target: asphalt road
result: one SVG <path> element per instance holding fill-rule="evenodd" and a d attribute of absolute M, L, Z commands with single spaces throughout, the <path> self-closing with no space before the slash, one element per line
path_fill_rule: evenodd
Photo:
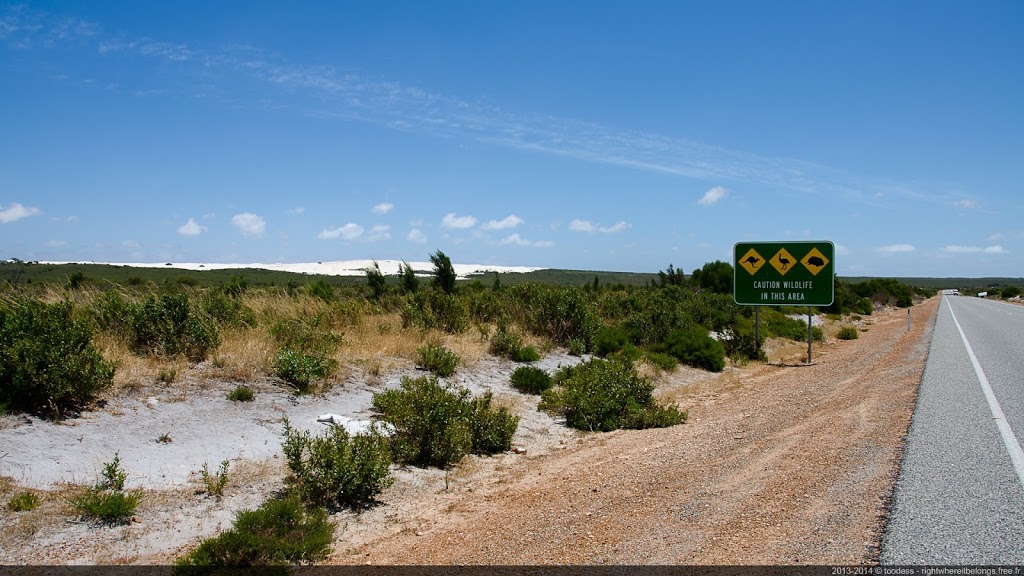
<path fill-rule="evenodd" d="M 887 564 L 1024 564 L 1024 457 L 1020 447 L 1024 442 L 1024 307 L 963 296 L 943 296 L 895 493 L 891 516 L 882 542 L 881 563 Z"/>

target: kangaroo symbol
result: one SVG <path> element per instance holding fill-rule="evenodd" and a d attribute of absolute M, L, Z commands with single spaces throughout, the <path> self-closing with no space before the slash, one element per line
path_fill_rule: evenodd
<path fill-rule="evenodd" d="M 778 256 L 779 261 L 782 265 L 782 269 L 781 270 L 785 271 L 790 262 L 792 262 L 781 255 Z"/>
<path fill-rule="evenodd" d="M 757 268 L 757 262 L 761 261 L 760 260 L 760 259 L 754 256 L 749 256 L 747 259 L 743 260 L 743 263 L 747 263 L 751 265 L 752 267 Z"/>

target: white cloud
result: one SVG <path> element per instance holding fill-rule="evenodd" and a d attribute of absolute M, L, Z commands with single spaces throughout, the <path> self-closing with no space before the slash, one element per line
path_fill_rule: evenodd
<path fill-rule="evenodd" d="M 499 244 L 506 245 L 512 245 L 528 247 L 550 247 L 554 245 L 554 243 L 550 241 L 530 241 L 522 238 L 517 232 L 501 240 Z"/>
<path fill-rule="evenodd" d="M 391 240 L 390 226 L 386 225 L 376 225 L 370 228 L 368 235 L 364 238 L 368 241 Z"/>
<path fill-rule="evenodd" d="M 372 209 L 372 213 L 378 215 L 384 215 L 388 213 L 393 210 L 394 204 L 390 202 L 384 202 L 374 206 Z"/>
<path fill-rule="evenodd" d="M 838 255 L 847 255 L 851 254 L 851 250 L 844 245 L 839 244 L 835 244 L 835 253 Z"/>
<path fill-rule="evenodd" d="M 514 228 L 523 223 L 524 220 L 515 215 L 510 215 L 500 221 L 496 220 L 491 220 L 481 226 L 481 230 L 498 230 Z"/>
<path fill-rule="evenodd" d="M 300 206 L 288 210 L 287 213 L 289 214 L 296 215 L 300 215 L 304 213 L 305 212 L 305 208 Z"/>
<path fill-rule="evenodd" d="M 331 230 L 323 229 L 317 236 L 318 239 L 326 240 L 331 239 L 355 240 L 363 235 L 364 231 L 363 227 L 353 223 L 348 223 L 343 226 Z"/>
<path fill-rule="evenodd" d="M 974 200 L 962 199 L 964 200 L 959 200 L 953 203 L 957 207 L 967 209 L 972 209 L 977 207 L 978 203 Z"/>
<path fill-rule="evenodd" d="M 950 245 L 943 248 L 942 251 L 949 254 L 974 254 L 978 253 L 993 254 L 1004 254 L 1009 253 L 1000 245 L 996 245 L 987 247 Z"/>
<path fill-rule="evenodd" d="M 706 191 L 702 197 L 698 200 L 698 204 L 706 206 L 712 206 L 727 196 L 729 192 L 727 189 L 721 186 L 715 186 Z"/>
<path fill-rule="evenodd" d="M 41 210 L 34 207 L 26 207 L 19 203 L 13 203 L 7 207 L 0 206 L 0 223 L 7 224 L 25 218 L 41 214 Z"/>
<path fill-rule="evenodd" d="M 243 235 L 248 237 L 252 236 L 257 237 L 264 235 L 266 224 L 264 219 L 256 214 L 248 213 L 243 213 L 232 216 L 231 222 L 240 230 Z"/>
<path fill-rule="evenodd" d="M 576 219 L 571 222 L 569 226 L 569 230 L 590 233 L 598 232 L 605 233 L 616 233 L 630 228 L 632 226 L 628 222 L 620 221 L 609 227 L 602 227 L 590 221 Z"/>
<path fill-rule="evenodd" d="M 442 219 L 442 227 L 449 229 L 464 229 L 471 228 L 476 225 L 477 219 L 472 216 L 458 216 L 454 213 L 449 213 Z"/>
<path fill-rule="evenodd" d="M 189 218 L 189 220 L 177 229 L 177 234 L 185 236 L 195 236 L 199 235 L 207 230 L 207 228 L 198 224 L 193 218 Z"/>
<path fill-rule="evenodd" d="M 406 237 L 409 241 L 421 244 L 425 244 L 427 241 L 427 237 L 419 228 L 414 228 L 408 233 Z"/>
<path fill-rule="evenodd" d="M 876 249 L 877 252 L 887 256 L 902 253 L 908 253 L 917 251 L 915 246 L 908 244 L 897 244 L 893 245 L 885 246 Z"/>

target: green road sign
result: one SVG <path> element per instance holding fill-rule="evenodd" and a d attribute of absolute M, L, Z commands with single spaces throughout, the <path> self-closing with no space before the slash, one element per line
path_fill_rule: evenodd
<path fill-rule="evenodd" d="M 835 256 L 834 244 L 826 241 L 808 241 L 804 242 L 761 242 L 737 243 L 734 247 L 734 299 L 738 305 L 830 306 L 834 300 Z"/>

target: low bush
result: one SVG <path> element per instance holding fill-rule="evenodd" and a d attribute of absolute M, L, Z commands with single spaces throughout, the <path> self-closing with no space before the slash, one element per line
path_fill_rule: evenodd
<path fill-rule="evenodd" d="M 602 357 L 607 357 L 621 350 L 629 341 L 625 332 L 617 328 L 603 327 L 597 334 L 594 341 L 595 355 Z"/>
<path fill-rule="evenodd" d="M 140 354 L 153 354 L 166 357 L 182 355 L 194 361 L 204 360 L 208 354 L 220 344 L 219 330 L 211 317 L 199 307 L 193 304 L 187 294 L 164 294 L 158 298 L 152 295 L 140 304 L 133 306 L 130 327 L 130 342 L 132 350 Z"/>
<path fill-rule="evenodd" d="M 646 361 L 660 370 L 665 371 L 671 371 L 675 369 L 679 362 L 676 357 L 669 354 L 654 352 L 647 352 L 642 356 Z"/>
<path fill-rule="evenodd" d="M 639 376 L 631 365 L 620 361 L 594 359 L 574 367 L 559 387 L 543 392 L 540 408 L 549 412 L 564 416 L 568 426 L 582 430 L 595 431 L 609 431 L 621 428 L 639 428 L 671 426 L 685 421 L 687 415 L 673 406 L 658 406 L 653 399 L 653 385 L 646 379 Z"/>
<path fill-rule="evenodd" d="M 714 372 L 721 372 L 725 366 L 725 347 L 715 339 L 711 338 L 707 330 L 699 326 L 693 326 L 688 329 L 682 330 L 675 330 L 670 333 L 663 345 L 664 352 L 676 358 L 682 363 Z"/>
<path fill-rule="evenodd" d="M 243 510 L 237 514 L 233 527 L 215 537 L 204 540 L 196 549 L 176 561 L 176 574 L 209 574 L 208 570 L 200 568 L 209 566 L 240 567 L 309 563 L 324 559 L 330 554 L 335 528 L 322 508 L 306 509 L 297 496 L 290 496 L 283 499 L 268 501 L 256 510 Z M 197 567 L 193 571 L 187 567 Z"/>
<path fill-rule="evenodd" d="M 418 359 L 417 366 L 426 370 L 439 377 L 450 377 L 455 371 L 461 360 L 456 354 L 444 346 L 436 343 L 432 343 L 417 349 Z"/>
<path fill-rule="evenodd" d="M 141 491 L 124 492 L 124 486 L 127 474 L 120 466 L 119 456 L 116 452 L 113 460 L 103 466 L 101 477 L 94 486 L 88 488 L 74 495 L 69 499 L 69 503 L 77 510 L 82 517 L 107 524 L 122 524 L 128 522 L 132 517 L 142 497 Z"/>
<path fill-rule="evenodd" d="M 522 392 L 532 394 L 540 394 L 544 391 L 552 387 L 552 380 L 550 375 L 545 371 L 535 367 L 529 366 L 521 366 L 512 372 L 510 377 L 513 387 Z"/>
<path fill-rule="evenodd" d="M 857 339 L 859 336 L 858 330 L 854 327 L 850 326 L 845 326 L 839 329 L 837 334 L 837 338 L 841 340 L 850 340 Z"/>
<path fill-rule="evenodd" d="M 541 357 L 540 353 L 532 346 L 523 346 L 514 352 L 511 358 L 514 362 L 525 363 L 540 361 Z"/>
<path fill-rule="evenodd" d="M 200 480 L 203 487 L 203 492 L 208 495 L 220 499 L 223 495 L 225 489 L 229 480 L 228 470 L 229 464 L 228 459 L 221 462 L 218 471 L 211 474 L 208 469 L 208 464 L 204 462 L 202 469 L 200 471 Z"/>
<path fill-rule="evenodd" d="M 239 402 L 252 402 L 255 398 L 255 394 L 251 387 L 244 385 L 239 385 L 227 394 L 227 398 L 232 401 Z"/>
<path fill-rule="evenodd" d="M 387 439 L 374 428 L 367 434 L 349 435 L 343 426 L 332 426 L 321 436 L 311 436 L 309 432 L 300 432 L 291 427 L 289 421 L 285 419 L 283 450 L 286 462 L 292 475 L 290 482 L 296 492 L 306 501 L 318 505 L 341 506 L 360 506 L 371 501 L 394 481 L 389 468 L 391 459 Z"/>
<path fill-rule="evenodd" d="M 316 354 L 306 354 L 289 349 L 282 349 L 276 355 L 274 361 L 274 374 L 292 385 L 298 393 L 302 394 L 310 392 L 313 384 L 317 381 L 324 379 L 334 372 L 338 363 L 333 359 Z"/>
<path fill-rule="evenodd" d="M 113 380 L 114 366 L 103 358 L 92 342 L 93 331 L 89 322 L 75 316 L 71 302 L 46 304 L 33 299 L 0 304 L 0 403 L 13 411 L 22 411 L 57 418 L 87 406 L 99 392 L 110 386 Z"/>
<path fill-rule="evenodd" d="M 28 491 L 24 491 L 16 494 L 9 499 L 6 506 L 9 511 L 15 512 L 30 511 L 34 509 L 40 504 L 41 500 L 37 494 Z"/>
<path fill-rule="evenodd" d="M 496 356 L 512 359 L 518 355 L 523 345 L 521 336 L 511 330 L 505 325 L 500 324 L 497 330 L 490 340 L 489 349 L 490 353 Z"/>
<path fill-rule="evenodd" d="M 70 503 L 79 513 L 84 518 L 108 524 L 120 524 L 127 523 L 132 517 L 141 499 L 141 494 L 135 491 L 129 492 L 105 490 L 97 487 L 90 487 L 83 492 L 71 498 Z"/>
<path fill-rule="evenodd" d="M 582 339 L 574 338 L 569 341 L 568 346 L 568 351 L 570 355 L 579 357 L 583 355 L 586 351 L 586 344 Z"/>
<path fill-rule="evenodd" d="M 397 462 L 446 468 L 456 463 L 469 452 L 488 454 L 507 449 L 518 424 L 518 417 L 511 415 L 505 407 L 494 410 L 490 407 L 491 397 L 487 394 L 479 400 L 471 399 L 468 389 L 441 384 L 436 378 L 415 378 L 403 377 L 400 388 L 373 394 L 372 407 L 396 431 L 391 438 L 392 452 Z"/>

